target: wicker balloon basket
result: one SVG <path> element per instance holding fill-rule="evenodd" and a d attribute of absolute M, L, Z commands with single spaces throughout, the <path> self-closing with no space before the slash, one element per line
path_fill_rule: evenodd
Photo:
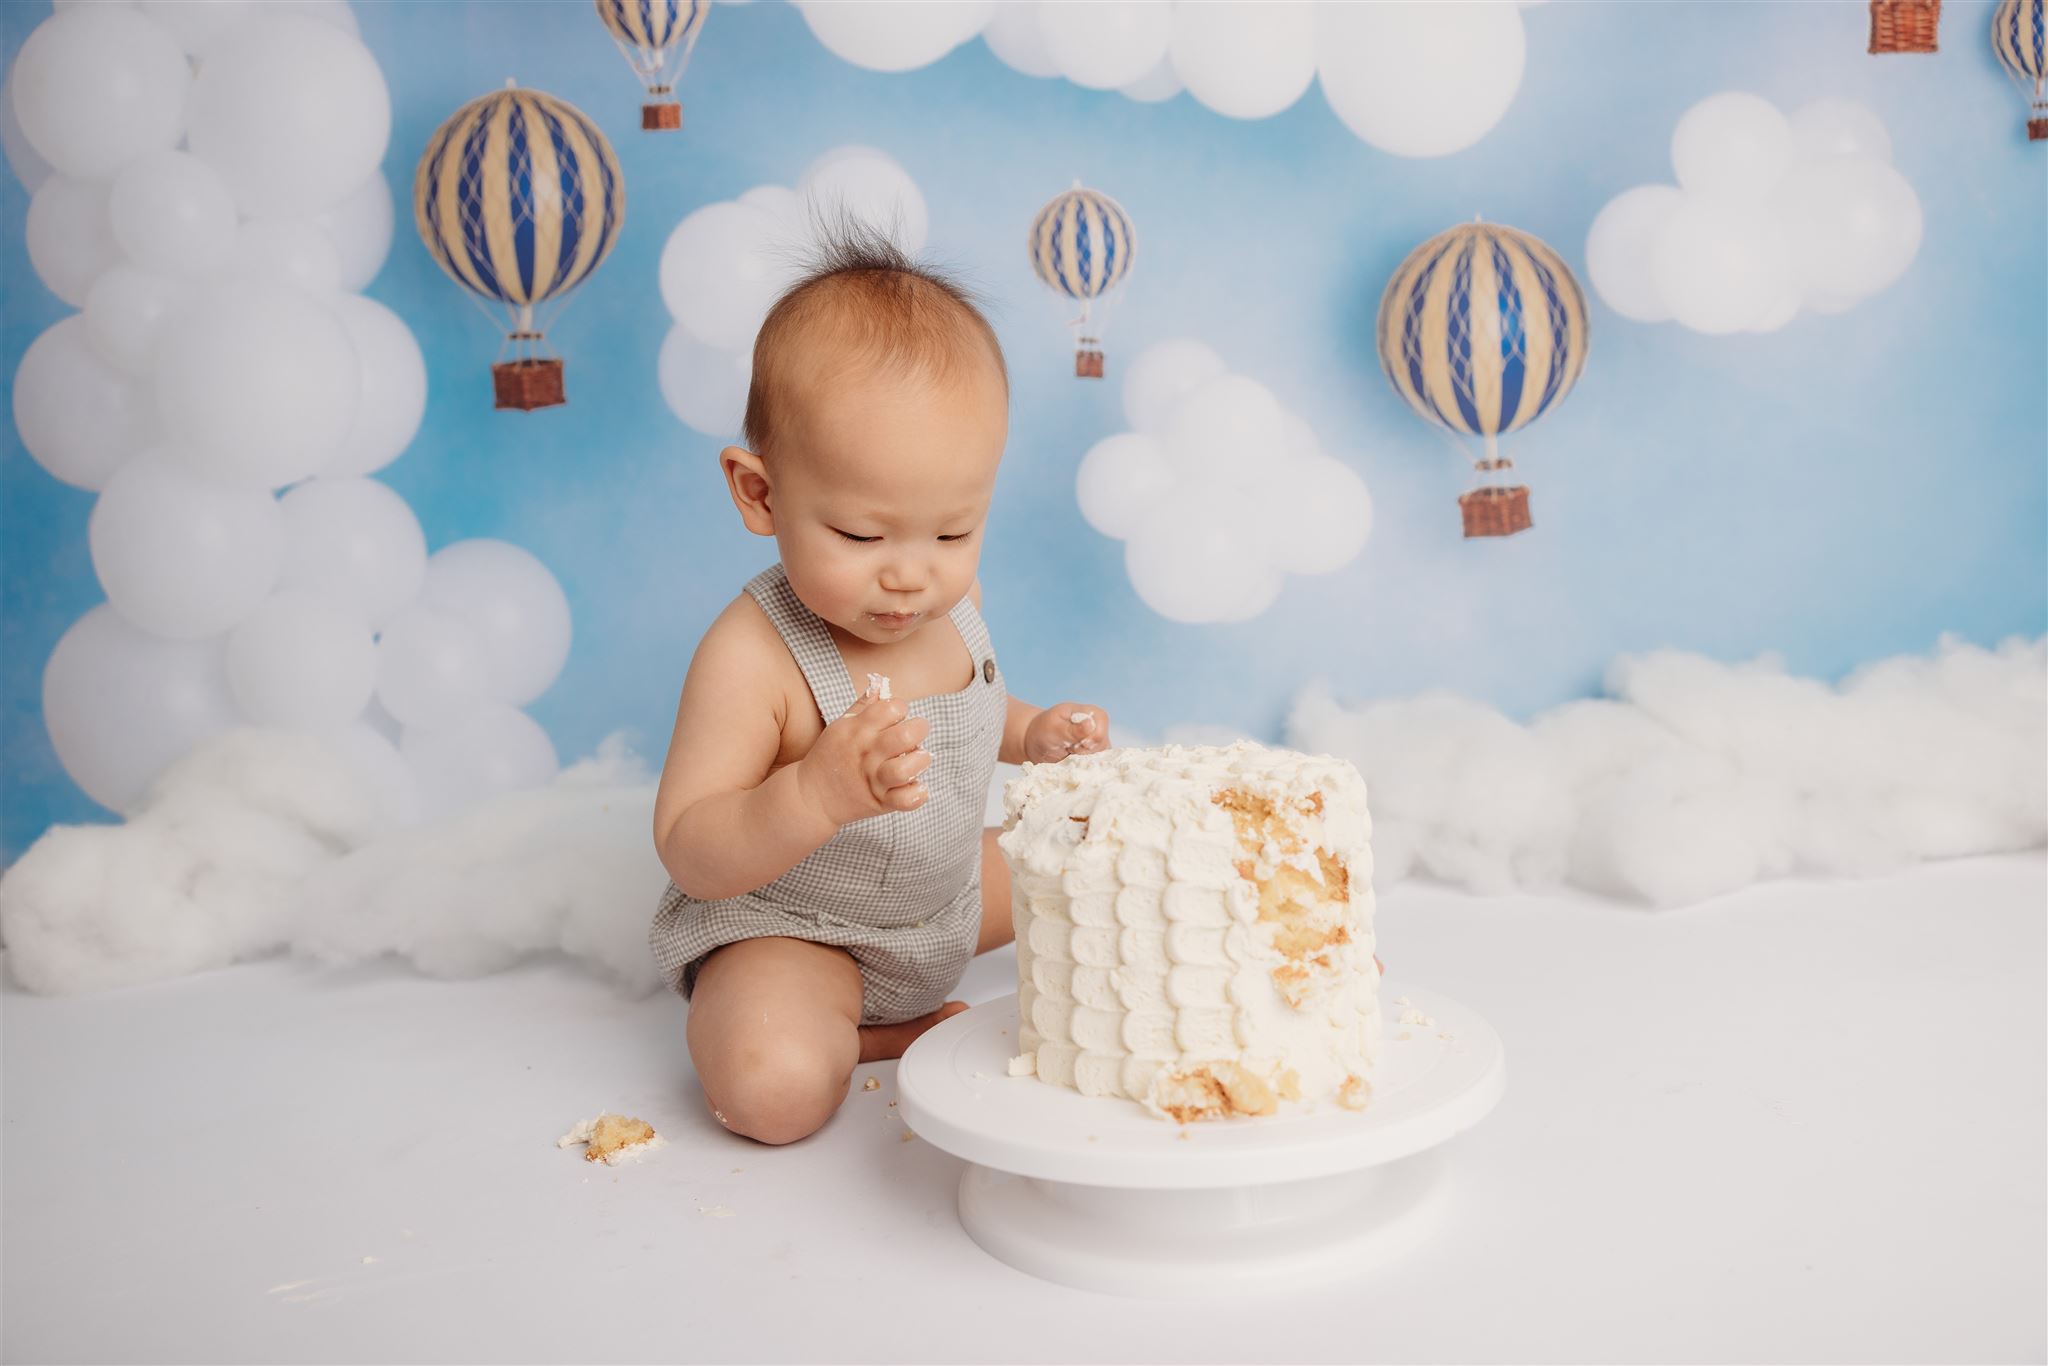
<path fill-rule="evenodd" d="M 496 408 L 527 411 L 566 403 L 562 364 L 559 358 L 536 358 L 497 363 L 492 366 Z"/>
<path fill-rule="evenodd" d="M 650 102 L 642 106 L 642 128 L 646 131 L 671 131 L 680 130 L 682 126 L 682 109 L 680 103 L 671 98 L 672 86 L 654 86 L 649 88 Z"/>
<path fill-rule="evenodd" d="M 1529 489 L 1525 486 L 1486 486 L 1461 495 L 1459 500 L 1465 538 L 1510 536 L 1533 526 L 1529 508 Z"/>
<path fill-rule="evenodd" d="M 2041 141 L 2048 140 L 2048 116 L 2038 116 L 2029 119 L 2027 126 L 2029 139 L 2033 141 Z"/>
<path fill-rule="evenodd" d="M 1085 343 L 1076 351 L 1075 366 L 1075 375 L 1079 378 L 1103 379 L 1105 371 L 1104 352 Z"/>
<path fill-rule="evenodd" d="M 1870 35 L 1868 52 L 1872 54 L 1905 53 L 1933 53 L 1937 51 L 1937 32 L 1942 0 L 1870 0 Z"/>

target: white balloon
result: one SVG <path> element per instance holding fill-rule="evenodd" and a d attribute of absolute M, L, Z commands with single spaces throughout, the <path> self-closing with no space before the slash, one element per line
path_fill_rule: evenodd
<path fill-rule="evenodd" d="M 1254 481 L 1268 452 L 1281 442 L 1286 430 L 1279 402 L 1267 387 L 1246 376 L 1227 373 L 1190 392 L 1174 409 L 1159 439 L 1175 471 L 1203 482 L 1227 487 Z"/>
<path fill-rule="evenodd" d="M 429 558 L 420 602 L 461 621 L 475 630 L 483 648 L 488 676 L 486 693 L 494 699 L 521 706 L 539 697 L 558 677 L 568 657 L 572 635 L 569 603 L 558 581 L 538 558 L 516 545 L 493 539 L 472 539 L 449 544 Z"/>
<path fill-rule="evenodd" d="M 10 168 L 24 188 L 31 196 L 53 172 L 53 168 L 31 146 L 22 130 L 14 106 L 11 69 L 6 79 L 0 82 L 0 147 Z"/>
<path fill-rule="evenodd" d="M 1126 544 L 1126 568 L 1135 591 L 1154 611 L 1172 620 L 1191 623 L 1243 621 L 1259 615 L 1279 596 L 1285 576 L 1267 560 L 1266 547 L 1255 540 L 1255 529 L 1243 524 L 1238 497 L 1214 486 L 1184 486 L 1167 495 L 1160 508 Z"/>
<path fill-rule="evenodd" d="M 1803 162 L 1789 179 L 1779 203 L 1791 240 L 1798 270 L 1809 293 L 1830 296 L 1864 296 L 1890 285 L 1901 275 L 1917 253 L 1923 231 L 1923 211 L 1913 186 L 1890 164 L 1863 153 Z"/>
<path fill-rule="evenodd" d="M 1157 512 L 1161 500 L 1178 482 L 1175 470 L 1157 439 L 1141 432 L 1125 432 L 1099 440 L 1084 456 L 1077 473 L 1077 501 L 1084 517 L 1097 531 L 1114 538 L 1127 539 L 1138 533 L 1148 519 Z"/>
<path fill-rule="evenodd" d="M 1133 83 L 1146 75 L 1166 56 L 1175 8 L 1158 0 L 1098 0 L 1088 4 L 1047 3 L 1038 8 L 1045 51 L 1071 81 L 1090 88 L 1110 90 Z"/>
<path fill-rule="evenodd" d="M 677 323 L 667 333 L 659 353 L 658 372 L 661 391 L 670 409 L 688 426 L 708 436 L 737 439 L 741 430 L 751 377 L 751 352 L 733 352 L 712 347 L 696 339 L 687 328 Z"/>
<path fill-rule="evenodd" d="M 962 0 L 958 3 L 925 3 L 921 0 L 798 0 L 799 9 L 815 36 L 832 53 L 856 65 L 879 71 L 903 72 L 930 64 L 980 32 L 994 13 L 994 0 Z"/>
<path fill-rule="evenodd" d="M 279 584 L 318 593 L 341 603 L 373 629 L 380 629 L 417 598 L 425 579 L 426 545 L 421 525 L 404 499 L 383 483 L 365 478 L 320 478 L 291 489 L 280 501 L 288 546 Z"/>
<path fill-rule="evenodd" d="M 778 256 L 778 220 L 760 207 L 722 200 L 693 211 L 675 227 L 664 246 L 659 267 L 660 290 L 672 316 L 705 343 L 730 351 L 750 349 L 766 312 L 796 274 L 791 264 Z"/>
<path fill-rule="evenodd" d="M 1446 155 L 1474 144 L 1501 119 L 1521 83 L 1525 59 L 1525 33 L 1519 9 L 1510 5 L 1408 2 L 1318 5 L 1318 69 L 1325 95 L 1337 115 L 1358 137 L 1393 154 L 1414 157 Z"/>
<path fill-rule="evenodd" d="M 377 649 L 373 633 L 360 617 L 330 597 L 283 587 L 259 604 L 227 637 L 226 664 L 230 689 L 243 715 L 255 724 L 304 730 L 336 728 L 357 720 L 370 700 L 376 683 Z"/>
<path fill-rule="evenodd" d="M 1246 119 L 1265 118 L 1290 107 L 1308 89 L 1317 69 L 1315 6 L 1301 0 L 1213 0 L 1209 3 L 1175 5 L 1169 49 L 1174 71 L 1191 95 L 1206 106 L 1227 116 Z"/>
<path fill-rule="evenodd" d="M 1889 163 L 1892 157 L 1892 143 L 1882 119 L 1868 106 L 1858 101 L 1842 98 L 1821 98 L 1801 106 L 1788 117 L 1799 154 L 1809 159 L 1862 153 Z"/>
<path fill-rule="evenodd" d="M 82 308 L 91 288 L 101 274 L 122 260 L 120 247 L 113 234 L 109 214 L 109 187 L 57 174 L 47 178 L 33 196 L 26 218 L 24 234 L 29 260 L 38 277 L 59 299 L 75 308 Z"/>
<path fill-rule="evenodd" d="M 1364 480 L 1347 465 L 1326 456 L 1283 462 L 1271 488 L 1283 497 L 1287 515 L 1272 518 L 1265 524 L 1274 532 L 1269 541 L 1269 555 L 1275 567 L 1296 575 L 1329 573 L 1355 560 L 1370 535 L 1373 506 Z"/>
<path fill-rule="evenodd" d="M 1141 103 L 1161 103 L 1178 95 L 1184 88 L 1174 69 L 1170 58 L 1163 58 L 1149 73 L 1135 81 L 1119 87 L 1117 92 L 1132 100 Z"/>
<path fill-rule="evenodd" d="M 1039 24 L 1037 0 L 998 0 L 994 14 L 980 35 L 995 57 L 1011 67 L 1031 77 L 1046 78 L 1059 76 L 1060 70 L 1047 49 Z"/>
<path fill-rule="evenodd" d="M 90 346 L 85 316 L 75 314 L 52 325 L 31 344 L 15 373 L 12 391 L 14 421 L 25 450 L 54 477 L 75 487 L 96 490 L 155 438 L 155 412 L 148 390 L 111 368 Z"/>
<path fill-rule="evenodd" d="M 1741 331 L 1770 310 L 1797 281 L 1791 244 L 1776 214 L 1752 202 L 1690 195 L 1668 217 L 1653 249 L 1652 268 L 1657 291 L 1678 322 L 1694 330 L 1716 335 Z"/>
<path fill-rule="evenodd" d="M 331 301 L 335 316 L 347 332 L 361 365 L 361 392 L 352 426 L 338 448 L 319 469 L 323 477 L 364 475 L 389 465 L 410 445 L 422 422 L 427 399 L 428 381 L 423 353 L 412 331 L 396 313 L 377 301 L 354 294 L 341 294 Z"/>
<path fill-rule="evenodd" d="M 853 145 L 836 148 L 807 167 L 796 188 L 808 212 L 833 223 L 843 214 L 887 233 L 907 254 L 916 255 L 926 244 L 929 220 L 926 203 L 916 183 L 899 163 L 884 153 L 868 147 Z"/>
<path fill-rule="evenodd" d="M 236 208 L 224 182 L 214 169 L 188 152 L 164 149 L 135 159 L 113 182 L 108 207 L 112 231 L 129 260 L 142 267 L 167 274 L 207 273 L 224 264 L 233 246 L 237 228 Z"/>
<path fill-rule="evenodd" d="M 390 97 L 379 64 L 360 41 L 328 23 L 300 14 L 266 14 L 240 27 L 204 63 L 193 86 L 189 121 L 191 151 L 218 168 L 244 214 L 314 214 L 343 200 L 378 169 L 390 137 Z"/>
<path fill-rule="evenodd" d="M 1667 221 L 1683 201 L 1683 192 L 1673 186 L 1645 185 L 1629 189 L 1606 204 L 1594 220 L 1588 236 L 1586 255 L 1591 280 L 1598 294 L 1614 311 L 1639 322 L 1657 322 L 1670 318 L 1670 311 L 1659 293 L 1652 268 L 1653 248 Z"/>
<path fill-rule="evenodd" d="M 195 297 L 195 286 L 189 279 L 149 271 L 130 264 L 117 264 L 103 273 L 90 289 L 82 315 L 88 343 L 101 359 L 130 377 L 145 377 L 154 368 L 157 346 L 170 319 Z M 142 393 L 154 401 L 147 388 Z"/>
<path fill-rule="evenodd" d="M 1180 401 L 1192 391 L 1227 372 L 1227 365 L 1205 342 L 1185 336 L 1152 344 L 1130 364 L 1123 386 L 1123 410 L 1132 427 L 1142 432 L 1163 433 Z"/>
<path fill-rule="evenodd" d="M 247 23 L 260 15 L 290 12 L 321 20 L 354 37 L 358 32 L 357 22 L 346 0 L 134 0 L 138 10 L 169 29 L 188 55 L 202 60 Z"/>
<path fill-rule="evenodd" d="M 282 516 L 274 499 L 265 491 L 199 480 L 154 452 L 128 463 L 109 478 L 91 513 L 87 531 L 93 566 L 112 606 L 137 626 L 159 636 L 196 641 L 225 632 L 245 618 L 269 593 L 277 581 L 284 553 Z"/>
<path fill-rule="evenodd" d="M 407 726 L 400 741 L 400 751 L 418 784 L 422 813 L 430 819 L 444 816 L 504 791 L 541 786 L 553 779 L 559 767 L 556 752 L 544 729 L 525 713 L 505 704 L 482 704 L 444 725 L 425 728 Z"/>
<path fill-rule="evenodd" d="M 394 226 L 394 207 L 391 189 L 380 170 L 335 204 L 317 213 L 313 219 L 334 240 L 342 262 L 341 288 L 354 293 L 363 290 L 376 278 L 390 251 Z"/>
<path fill-rule="evenodd" d="M 132 805 L 161 771 L 203 739 L 232 727 L 238 720 L 227 688 L 221 641 L 192 642 L 162 639 L 142 631 L 103 604 L 90 610 L 66 631 L 43 668 L 42 714 L 60 764 L 91 799 L 118 813 Z"/>
<path fill-rule="evenodd" d="M 236 281 L 218 288 L 175 317 L 164 339 L 155 387 L 167 434 L 196 470 L 218 478 L 276 488 L 313 474 L 338 449 L 353 425 L 362 386 L 361 365 L 349 334 L 332 310 L 286 286 Z"/>
<path fill-rule="evenodd" d="M 289 286 L 303 293 L 324 296 L 341 292 L 342 266 L 340 252 L 330 235 L 312 219 L 272 216 L 245 221 L 235 233 L 225 273 L 235 278 Z"/>
<path fill-rule="evenodd" d="M 13 73 L 15 110 L 28 143 L 59 172 L 81 179 L 106 180 L 139 155 L 176 145 L 185 128 L 191 75 L 185 56 L 164 29 L 127 7 L 79 6 L 52 15 L 32 32 L 17 56 Z"/>
<path fill-rule="evenodd" d="M 1680 186 L 1696 194 L 1755 200 L 1772 193 L 1792 165 L 1796 152 L 1791 123 L 1769 100 L 1749 92 L 1727 91 L 1699 100 L 1683 114 L 1672 134 L 1671 156 Z"/>
<path fill-rule="evenodd" d="M 377 699 L 391 716 L 407 726 L 427 726 L 453 721 L 486 701 L 490 686 L 486 646 L 479 632 L 455 616 L 417 602 L 398 613 L 384 626 L 378 641 Z"/>
<path fill-rule="evenodd" d="M 332 747 L 369 790 L 388 826 L 402 828 L 417 823 L 421 817 L 421 801 L 416 780 L 396 747 L 397 727 L 387 736 L 366 719 L 325 733 L 322 738 Z"/>

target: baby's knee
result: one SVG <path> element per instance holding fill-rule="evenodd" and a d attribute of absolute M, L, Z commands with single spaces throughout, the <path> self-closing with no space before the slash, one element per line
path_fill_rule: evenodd
<path fill-rule="evenodd" d="M 715 1118 L 732 1131 L 768 1144 L 785 1144 L 804 1138 L 824 1125 L 845 1098 L 851 1070 L 825 1051 L 794 1040 L 768 1042 L 748 1048 L 714 1091 L 706 1087 Z"/>

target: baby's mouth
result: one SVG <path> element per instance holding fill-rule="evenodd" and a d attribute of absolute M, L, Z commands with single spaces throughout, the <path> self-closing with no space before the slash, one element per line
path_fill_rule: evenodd
<path fill-rule="evenodd" d="M 894 630 L 904 629 L 916 623 L 924 614 L 920 612 L 908 613 L 871 613 L 868 618 L 885 629 Z"/>

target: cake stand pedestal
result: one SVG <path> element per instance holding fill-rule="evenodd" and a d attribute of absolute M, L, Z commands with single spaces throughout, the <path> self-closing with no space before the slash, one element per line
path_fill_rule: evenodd
<path fill-rule="evenodd" d="M 1006 1072 L 1019 1038 L 1015 994 L 978 1005 L 928 1030 L 910 1048 L 897 1071 L 901 1111 L 914 1133 L 967 1162 L 959 1188 L 958 1213 L 968 1234 L 991 1255 L 1039 1278 L 1091 1290 L 1155 1298 L 1203 1297 L 1224 1289 L 1297 1288 L 1351 1275 L 1400 1256 L 1429 1231 L 1444 1168 L 1436 1147 L 1487 1115 L 1505 1085 L 1501 1042 L 1484 1020 L 1450 999 L 1413 988 L 1383 986 L 1384 1034 L 1369 1107 L 1353 1112 L 1328 1104 L 1311 1113 L 1176 1125 L 1123 1098 L 1092 1097 Z M 1429 1024 L 1398 1022 L 1410 1010 L 1429 1018 Z"/>

